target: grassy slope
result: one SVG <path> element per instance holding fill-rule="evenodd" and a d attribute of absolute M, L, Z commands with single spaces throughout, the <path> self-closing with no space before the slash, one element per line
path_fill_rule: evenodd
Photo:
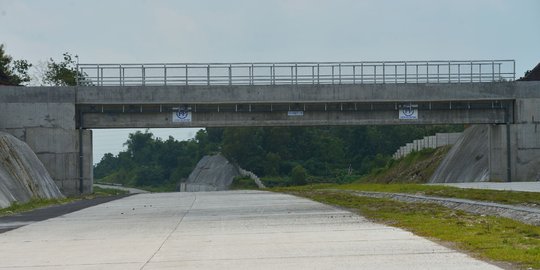
<path fill-rule="evenodd" d="M 440 163 L 449 151 L 450 147 L 447 146 L 435 149 L 425 149 L 418 152 L 414 152 L 398 160 L 392 160 L 386 167 L 374 169 L 370 174 L 361 178 L 358 182 L 383 183 L 426 183 L 433 174 Z"/>
<path fill-rule="evenodd" d="M 457 198 L 501 203 L 505 204 L 537 206 L 540 205 L 540 193 L 532 192 L 506 191 L 494 190 L 466 189 L 453 187 L 433 185 L 407 184 L 367 184 L 355 183 L 357 184 L 339 185 L 329 185 L 316 187 L 319 189 L 327 188 L 347 190 L 369 191 L 380 192 L 405 193 L 431 196 Z"/>

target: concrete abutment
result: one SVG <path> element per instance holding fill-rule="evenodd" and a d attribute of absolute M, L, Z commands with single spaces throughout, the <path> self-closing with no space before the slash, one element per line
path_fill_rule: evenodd
<path fill-rule="evenodd" d="M 11 134 L 28 144 L 43 164 L 63 194 L 68 196 L 79 194 L 81 189 L 79 132 L 76 128 L 75 88 L 68 88 L 51 87 L 0 87 L 0 130 Z M 92 157 L 92 130 L 83 130 L 82 187 L 83 193 L 92 193 L 93 174 Z"/>

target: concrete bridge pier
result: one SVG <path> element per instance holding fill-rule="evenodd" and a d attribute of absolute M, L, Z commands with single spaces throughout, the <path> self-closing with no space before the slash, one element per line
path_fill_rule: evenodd
<path fill-rule="evenodd" d="M 534 98 L 532 99 L 516 99 L 515 103 L 514 124 L 510 124 L 510 129 L 507 129 L 507 125 L 491 125 L 489 129 L 489 163 L 490 179 L 493 181 L 540 181 L 540 99 Z M 508 155 L 508 143 L 510 146 L 510 158 Z"/>

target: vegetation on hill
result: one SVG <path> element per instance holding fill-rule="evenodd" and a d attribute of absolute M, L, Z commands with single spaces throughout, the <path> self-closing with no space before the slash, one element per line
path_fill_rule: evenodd
<path fill-rule="evenodd" d="M 320 127 L 221 128 L 209 128 L 198 132 L 193 140 L 178 141 L 171 137 L 166 140 L 156 138 L 149 131 L 130 134 L 126 143 L 127 149 L 116 155 L 106 154 L 94 168 L 94 177 L 99 181 L 149 188 L 164 187 L 164 190 L 174 190 L 176 186 L 183 178 L 187 178 L 196 164 L 204 155 L 221 152 L 230 160 L 262 177 L 263 182 L 269 187 L 276 186 L 300 185 L 314 183 L 349 183 L 370 172 L 375 168 L 386 166 L 391 161 L 391 156 L 398 147 L 415 139 L 438 132 L 450 132 L 462 130 L 462 126 L 407 126 Z"/>
<path fill-rule="evenodd" d="M 414 151 L 408 155 L 400 159 L 396 160 L 391 159 L 389 162 L 382 167 L 375 168 L 368 174 L 357 181 L 359 183 L 427 183 L 435 171 L 450 149 L 450 146 L 434 149 L 430 148 L 419 151 Z"/>
<path fill-rule="evenodd" d="M 30 81 L 30 77 L 28 73 L 29 69 L 32 65 L 25 60 L 15 60 L 9 55 L 5 53 L 4 46 L 3 44 L 0 44 L 0 85 L 20 85 Z"/>

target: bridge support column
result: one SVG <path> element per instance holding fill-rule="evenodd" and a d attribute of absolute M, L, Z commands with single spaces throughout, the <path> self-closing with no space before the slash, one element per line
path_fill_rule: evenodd
<path fill-rule="evenodd" d="M 540 181 L 540 99 L 516 99 L 514 124 L 511 123 L 509 133 L 506 129 L 506 125 L 491 125 L 489 131 L 489 168 L 491 180 L 510 181 Z M 510 165 L 510 179 L 508 179 L 508 165 Z M 510 157 L 508 162 L 508 147 L 510 151 Z M 507 134 L 511 135 L 509 140 Z"/>
<path fill-rule="evenodd" d="M 62 192 L 66 195 L 75 195 L 80 193 L 80 174 L 79 170 L 80 166 L 79 139 L 79 131 L 75 129 L 71 130 L 52 128 L 31 128 L 26 130 L 26 142 L 36 154 L 43 164 Z M 82 189 L 85 194 L 92 192 L 93 173 L 92 166 L 92 134 L 91 130 L 83 130 L 83 162 L 82 166 L 83 170 L 83 185 Z"/>

